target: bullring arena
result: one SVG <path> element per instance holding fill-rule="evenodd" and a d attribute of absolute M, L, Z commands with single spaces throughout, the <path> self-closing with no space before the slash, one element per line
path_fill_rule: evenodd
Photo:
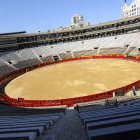
<path fill-rule="evenodd" d="M 80 60 L 56 64 L 57 65 L 52 65 L 29 72 L 18 77 L 13 80 L 6 86 L 5 91 L 7 95 L 13 98 L 23 98 L 31 100 L 48 100 L 61 99 L 77 97 L 86 96 L 104 92 L 119 88 L 139 80 L 140 78 L 140 65 L 138 62 L 116 59 L 88 59 L 86 60 Z"/>
<path fill-rule="evenodd" d="M 79 15 L 72 16 L 72 24 L 68 27 L 46 32 L 28 33 L 24 31 L 20 32 L 6 33 L 0 34 L 0 140 L 86 140 L 121 140 L 125 139 L 130 140 L 140 140 L 140 15 L 133 16 L 95 25 L 90 25 L 84 21 L 83 16 Z M 140 8 L 140 0 L 134 0 L 131 12 Z M 127 14 L 126 8 L 129 8 L 125 0 L 123 13 Z"/>

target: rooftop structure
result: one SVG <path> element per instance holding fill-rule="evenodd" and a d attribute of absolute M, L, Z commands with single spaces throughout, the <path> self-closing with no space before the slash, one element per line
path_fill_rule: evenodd
<path fill-rule="evenodd" d="M 71 22 L 70 26 L 65 27 L 61 27 L 55 30 L 51 30 L 54 31 L 60 31 L 72 29 L 76 29 L 90 26 L 90 23 L 85 21 L 84 22 L 84 17 L 83 16 L 79 14 L 75 14 L 73 17 L 72 15 Z"/>
<path fill-rule="evenodd" d="M 123 8 L 122 6 L 122 11 L 121 18 L 125 18 L 134 16 L 139 15 L 140 15 L 140 0 L 133 0 L 131 4 L 129 6 L 126 1 L 126 0 L 125 1 Z"/>
<path fill-rule="evenodd" d="M 88 22 L 84 21 L 84 20 L 83 16 L 77 14 L 75 15 L 71 18 L 71 23 L 70 28 L 73 29 L 78 28 L 82 28 L 90 25 Z"/>

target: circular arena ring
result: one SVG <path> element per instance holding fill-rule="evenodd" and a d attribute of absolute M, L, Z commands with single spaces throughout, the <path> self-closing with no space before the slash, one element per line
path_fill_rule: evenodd
<path fill-rule="evenodd" d="M 0 95 L 0 102 L 13 106 L 30 107 L 36 107 L 55 106 L 59 106 L 63 105 L 72 106 L 77 103 L 79 103 L 91 101 L 113 97 L 113 94 L 119 95 L 128 93 L 134 86 L 136 90 L 140 89 L 140 81 L 138 75 L 137 76 L 134 72 L 134 76 L 138 78 L 132 78 L 133 84 L 129 78 L 129 73 L 131 76 L 131 71 L 128 69 L 123 69 L 123 67 L 121 67 L 123 74 L 127 73 L 126 78 L 125 76 L 119 79 L 118 80 L 119 76 L 112 75 L 114 74 L 113 72 L 111 76 L 111 71 L 106 75 L 105 76 L 100 73 L 100 70 L 104 71 L 109 69 L 102 69 L 101 67 L 89 67 L 93 74 L 87 76 L 83 74 L 87 67 L 85 68 L 84 69 L 85 64 L 83 67 L 83 73 L 81 68 L 81 74 L 80 76 L 79 73 L 75 73 L 80 70 L 73 68 L 71 71 L 77 75 L 79 75 L 79 80 L 75 81 L 70 81 L 72 82 L 66 81 L 64 82 L 65 79 L 68 79 L 68 77 L 73 77 L 70 75 L 65 75 L 70 72 L 68 71 L 67 70 L 65 74 L 64 72 L 64 79 L 59 81 L 55 80 L 62 78 L 57 75 L 54 78 L 52 74 L 52 79 L 55 79 L 54 80 L 50 86 L 51 81 L 47 87 L 47 83 L 44 87 L 49 91 L 46 95 L 48 96 L 40 98 L 39 96 L 41 91 L 43 95 L 44 94 L 43 89 L 39 89 L 39 91 L 31 89 L 32 90 L 28 93 L 24 94 L 30 96 L 30 100 L 27 100 L 29 96 L 20 96 L 20 94 L 14 94 L 16 93 L 18 88 L 14 88 L 17 90 L 12 90 L 11 85 L 12 87 L 11 83 L 24 76 L 24 80 L 25 78 L 28 82 L 29 81 L 24 88 L 23 93 L 25 93 L 25 90 L 28 90 L 28 88 L 32 82 L 30 80 L 27 80 L 27 74 L 30 76 L 32 72 L 35 76 L 35 71 L 43 69 L 43 68 L 52 70 L 51 67 L 44 67 L 47 66 L 51 66 L 57 64 L 66 64 L 66 66 L 62 65 L 62 67 L 67 67 L 70 69 L 71 65 L 68 67 L 69 66 L 67 65 L 72 63 L 63 63 L 66 62 L 78 62 L 78 60 L 86 60 L 85 63 L 89 60 L 91 60 L 90 62 L 94 62 L 92 60 L 98 60 L 100 59 L 104 63 L 103 68 L 105 64 L 107 65 L 109 64 L 104 62 L 108 59 L 110 59 L 112 62 L 116 60 L 124 61 L 129 60 L 129 62 L 133 63 L 140 62 L 140 57 L 127 57 L 123 55 L 97 55 L 99 56 L 94 56 L 82 57 L 66 59 L 60 61 L 48 63 L 45 63 L 38 65 L 33 66 L 16 71 L 7 75 L 0 80 L 0 84 L 3 89 L 2 93 Z M 82 77 L 81 80 L 80 79 L 81 75 L 86 78 L 86 80 L 90 80 L 87 82 L 90 83 L 91 82 L 90 86 L 85 84 L 83 84 L 86 88 L 79 86 L 79 88 L 76 92 L 75 85 L 82 85 Z M 63 87 L 64 84 L 68 84 L 73 88 L 71 89 L 66 90 L 66 91 L 60 88 L 60 91 L 59 91 L 55 93 L 53 92 L 60 87 L 58 86 Z M 107 80 L 108 77 L 108 84 L 109 88 L 107 88 L 103 85 L 101 80 Z M 42 81 L 42 82 L 36 84 L 36 87 L 46 83 Z M 58 88 L 56 85 L 57 88 L 53 88 L 53 85 L 55 81 L 56 84 L 57 82 Z M 115 62 L 114 65 L 110 65 L 110 70 L 114 66 L 117 72 L 118 71 L 115 66 Z M 123 84 L 121 85 L 116 82 L 116 81 L 121 80 Z M 134 68 L 131 70 L 137 69 L 135 68 L 139 69 L 139 67 L 135 67 L 136 66 L 132 65 Z M 96 73 L 97 77 L 91 78 L 92 75 L 93 77 L 96 71 Z M 58 72 L 56 68 L 53 72 L 54 74 Z M 115 79 L 109 79 L 108 75 L 114 78 Z M 33 91 L 34 91 L 32 95 L 32 96 L 28 94 Z M 93 85 L 94 81 L 93 79 L 96 79 L 96 81 L 94 85 Z M 113 85 L 111 87 L 112 82 L 115 81 Z M 63 71 L 62 70 L 61 76 L 63 75 Z M 49 85 L 51 88 L 52 85 L 52 89 L 49 89 Z M 95 89 L 93 91 L 88 89 Z M 125 81 L 122 81 L 124 77 Z M 124 63 L 121 64 L 124 66 Z M 128 83 L 125 82 L 128 80 Z M 98 61 L 96 62 L 98 65 Z M 95 63 L 93 64 L 97 66 Z M 96 87 L 100 87 L 99 89 Z M 80 65 L 76 66 L 79 67 Z M 30 79 L 32 79 L 31 76 Z M 89 72 L 88 70 L 87 73 Z M 38 79 L 33 79 L 36 80 Z M 100 83 L 98 82 L 101 81 Z M 120 86 L 122 87 L 117 87 Z M 36 91 L 37 93 L 34 92 Z M 48 100 L 43 100 L 46 99 Z"/>

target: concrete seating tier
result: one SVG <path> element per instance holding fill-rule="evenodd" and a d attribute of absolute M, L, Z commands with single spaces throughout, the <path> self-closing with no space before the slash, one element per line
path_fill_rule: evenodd
<path fill-rule="evenodd" d="M 0 112 L 0 140 L 36 140 L 42 137 L 43 133 L 45 132 L 55 123 L 63 116 L 64 110 L 60 112 L 58 108 L 58 113 L 56 109 L 55 108 L 55 113 L 54 111 L 50 112 L 52 111 L 47 112 L 47 109 L 30 109 L 30 112 L 28 109 L 22 108 L 12 107 L 4 105 L 1 105 Z M 6 114 L 3 114 L 4 110 L 5 109 L 6 109 L 5 112 L 7 112 L 7 110 L 11 110 Z M 53 108 L 49 108 L 49 110 L 53 110 Z M 44 111 L 44 112 L 39 111 L 41 110 Z M 36 114 L 34 113 L 35 111 L 36 113 Z M 24 116 L 23 114 L 24 111 Z"/>
<path fill-rule="evenodd" d="M 123 47 L 125 48 L 116 47 L 118 48 L 104 48 L 100 49 L 100 53 L 98 54 L 123 54 L 126 50 L 128 48 Z"/>
<path fill-rule="evenodd" d="M 100 139 L 104 140 L 109 139 L 109 140 L 126 139 L 131 139 L 136 140 L 140 138 L 140 134 L 139 136 L 140 130 L 140 106 L 139 99 L 135 100 L 130 100 L 130 96 L 129 99 L 126 105 L 126 98 L 125 101 L 125 107 L 123 104 L 119 105 L 116 107 L 101 108 L 89 110 L 90 111 L 85 111 L 78 113 L 86 129 L 88 136 L 89 140 L 100 140 Z M 121 101 L 122 103 L 122 98 Z M 130 101 L 131 103 L 128 102 Z"/>
<path fill-rule="evenodd" d="M 125 54 L 129 54 L 137 47 L 129 47 L 129 48 L 125 53 Z"/>
<path fill-rule="evenodd" d="M 37 60 L 39 59 L 32 59 L 30 60 L 23 61 L 16 63 L 18 64 L 14 64 L 12 65 L 19 69 L 21 69 L 32 66 L 39 64 L 41 63 Z"/>
<path fill-rule="evenodd" d="M 89 56 L 96 55 L 97 54 L 97 50 L 85 50 L 83 51 L 78 51 L 73 53 L 75 57 L 85 56 Z"/>
<path fill-rule="evenodd" d="M 21 69 L 26 67 L 31 66 L 45 62 L 53 62 L 53 56 L 58 56 L 62 59 L 70 58 L 73 57 L 86 56 L 100 54 L 128 54 L 132 52 L 135 48 L 137 49 L 140 45 L 140 40 L 139 42 L 140 35 L 139 31 L 135 33 L 131 33 L 122 35 L 107 37 L 92 39 L 63 43 L 59 43 L 51 45 L 43 45 L 38 47 L 22 49 L 20 50 L 16 50 L 5 52 L 0 52 L 0 77 L 1 77 L 17 69 Z"/>
<path fill-rule="evenodd" d="M 24 133 L 10 133 L 0 134 L 0 139 L 3 140 L 35 140 L 37 136 L 36 132 L 28 132 Z"/>
<path fill-rule="evenodd" d="M 53 61 L 53 56 L 48 56 L 44 57 L 39 58 L 44 62 L 53 62 L 54 60 Z"/>
<path fill-rule="evenodd" d="M 79 112 L 88 111 L 95 109 L 109 108 L 107 107 L 109 106 L 106 106 L 106 102 L 107 100 L 112 102 L 112 106 L 115 106 L 115 103 L 117 99 L 117 103 L 120 105 L 124 105 L 128 103 L 129 104 L 131 103 L 132 105 L 132 103 L 137 101 L 138 99 L 139 101 L 139 97 L 131 96 L 132 97 L 126 96 L 118 96 L 116 97 L 110 98 L 106 100 L 106 99 L 96 101 L 83 103 L 79 103 L 77 104 L 78 106 Z M 108 107 L 110 108 L 111 106 Z"/>
<path fill-rule="evenodd" d="M 65 112 L 66 109 L 65 106 L 61 107 L 49 108 L 26 108 L 14 107 L 2 104 L 0 104 L 0 113 L 1 117 L 3 115 L 13 116 L 12 115 L 16 116 L 18 115 L 20 116 L 25 115 L 29 115 L 42 114 L 46 114 L 57 113 L 61 113 Z"/>
<path fill-rule="evenodd" d="M 63 53 L 59 54 L 59 55 L 61 59 L 65 59 L 72 58 L 72 56 L 70 52 L 66 53 Z"/>

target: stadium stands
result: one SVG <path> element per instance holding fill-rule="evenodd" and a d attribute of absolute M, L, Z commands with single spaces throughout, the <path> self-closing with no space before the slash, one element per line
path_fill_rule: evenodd
<path fill-rule="evenodd" d="M 55 108 L 49 107 L 51 108 L 24 108 L 8 106 L 0 103 L 0 125 L 1 123 L 0 130 L 0 139 L 5 140 L 9 139 L 10 140 L 17 140 L 21 139 L 26 140 L 35 140 L 39 139 L 43 140 L 48 139 L 52 140 L 54 139 L 61 140 L 65 140 L 66 137 L 69 136 L 68 140 L 74 139 L 72 140 L 81 139 L 86 140 L 86 134 L 84 131 L 86 131 L 89 138 L 89 140 L 96 139 L 109 139 L 113 140 L 115 139 L 127 137 L 135 140 L 139 138 L 139 134 L 140 110 L 139 108 L 140 106 L 139 102 L 140 98 L 133 96 L 117 96 L 119 97 L 114 97 L 107 100 L 102 100 L 86 103 L 78 104 L 79 108 L 78 116 L 72 108 L 66 112 L 66 107 Z M 85 126 L 85 130 L 83 128 L 79 120 L 80 118 Z M 92 109 L 88 107 L 92 105 Z M 61 127 L 64 129 L 57 129 Z M 66 113 L 68 115 L 63 115 Z M 56 125 L 53 124 L 56 123 Z M 117 102 L 117 107 L 116 105 Z"/>
<path fill-rule="evenodd" d="M 96 109 L 103 109 L 109 106 L 106 106 L 107 102 L 107 100 L 111 108 L 113 105 L 113 107 L 116 106 L 116 99 L 117 101 L 117 105 L 124 105 L 128 103 L 130 103 L 136 101 L 138 101 L 136 100 L 140 98 L 139 97 L 133 96 L 116 96 L 118 97 L 113 97 L 106 99 L 99 100 L 91 102 L 82 103 L 78 103 L 77 105 L 78 107 L 78 111 L 81 112 L 88 111 Z"/>
<path fill-rule="evenodd" d="M 107 92 L 91 96 L 51 101 L 36 101 L 20 99 L 14 99 L 7 96 L 3 92 L 4 86 L 11 80 L 17 76 L 35 68 L 55 63 L 55 62 L 61 62 L 84 59 L 88 58 L 112 58 L 114 57 L 132 60 L 139 62 L 140 50 L 140 32 L 139 16 L 130 18 L 118 20 L 81 29 L 61 32 L 32 34 L 26 34 L 25 32 L 21 32 L 4 34 L 0 34 L 0 102 L 0 140 L 47 140 L 86 140 L 86 131 L 89 140 L 116 140 L 120 139 L 135 140 L 140 139 L 140 105 L 138 96 L 139 92 L 135 96 L 125 97 L 127 96 L 116 97 L 112 97 L 114 92 L 124 93 L 123 95 L 133 90 L 133 87 L 139 90 L 140 88 L 140 80 L 124 87 Z M 66 106 L 60 106 L 61 105 L 66 105 L 70 107 L 76 104 L 75 109 L 79 112 L 77 112 L 72 108 L 66 111 Z M 45 106 L 52 106 L 49 108 L 43 107 Z M 80 119 L 83 123 L 83 127 L 80 121 Z M 58 106 L 60 107 L 51 107 L 53 106 Z"/>
<path fill-rule="evenodd" d="M 100 38 L 81 41 L 77 41 L 65 43 L 61 43 L 53 45 L 44 46 L 31 48 L 8 52 L 0 52 L 0 58 L 1 64 L 3 68 L 1 69 L 0 70 L 1 76 L 2 76 L 11 72 L 17 69 L 21 69 L 27 67 L 43 63 L 44 62 L 52 62 L 54 61 L 53 56 L 58 56 L 60 60 L 61 59 L 65 59 L 70 58 L 84 56 L 91 56 L 99 54 L 129 54 L 140 45 L 140 40 L 139 42 L 140 35 L 139 31 L 135 33 L 127 34 L 109 37 Z"/>
<path fill-rule="evenodd" d="M 78 113 L 86 129 L 89 139 L 90 140 L 96 140 L 103 139 L 103 140 L 107 139 L 114 140 L 127 138 L 128 139 L 133 139 L 135 140 L 140 138 L 139 134 L 140 128 L 139 124 L 140 120 L 140 113 L 139 106 L 140 106 L 139 102 L 139 98 L 136 99 L 132 98 L 131 103 L 132 104 L 129 103 L 130 99 L 130 96 L 128 99 L 126 104 L 126 101 L 127 97 L 119 97 L 114 99 L 118 99 L 118 104 L 120 99 L 121 98 L 121 103 L 124 102 L 125 102 L 125 106 L 121 104 L 122 105 L 119 104 L 116 106 L 109 105 L 109 104 L 103 108 L 98 107 L 97 109 L 93 108 L 89 110 L 85 111 L 81 111 Z M 102 104 L 103 100 L 102 102 L 101 100 L 101 106 Z M 124 101 L 122 100 L 125 99 Z"/>
<path fill-rule="evenodd" d="M 16 68 L 12 66 L 7 62 L 3 60 L 0 60 L 0 77 L 2 77 L 7 74 L 17 70 Z"/>
<path fill-rule="evenodd" d="M 44 131 L 48 130 L 56 121 L 62 117 L 64 113 L 66 108 L 65 107 L 53 108 L 25 108 L 13 107 L 2 104 L 0 104 L 0 140 L 22 140 L 20 139 L 27 140 L 34 140 L 42 135 Z"/>

